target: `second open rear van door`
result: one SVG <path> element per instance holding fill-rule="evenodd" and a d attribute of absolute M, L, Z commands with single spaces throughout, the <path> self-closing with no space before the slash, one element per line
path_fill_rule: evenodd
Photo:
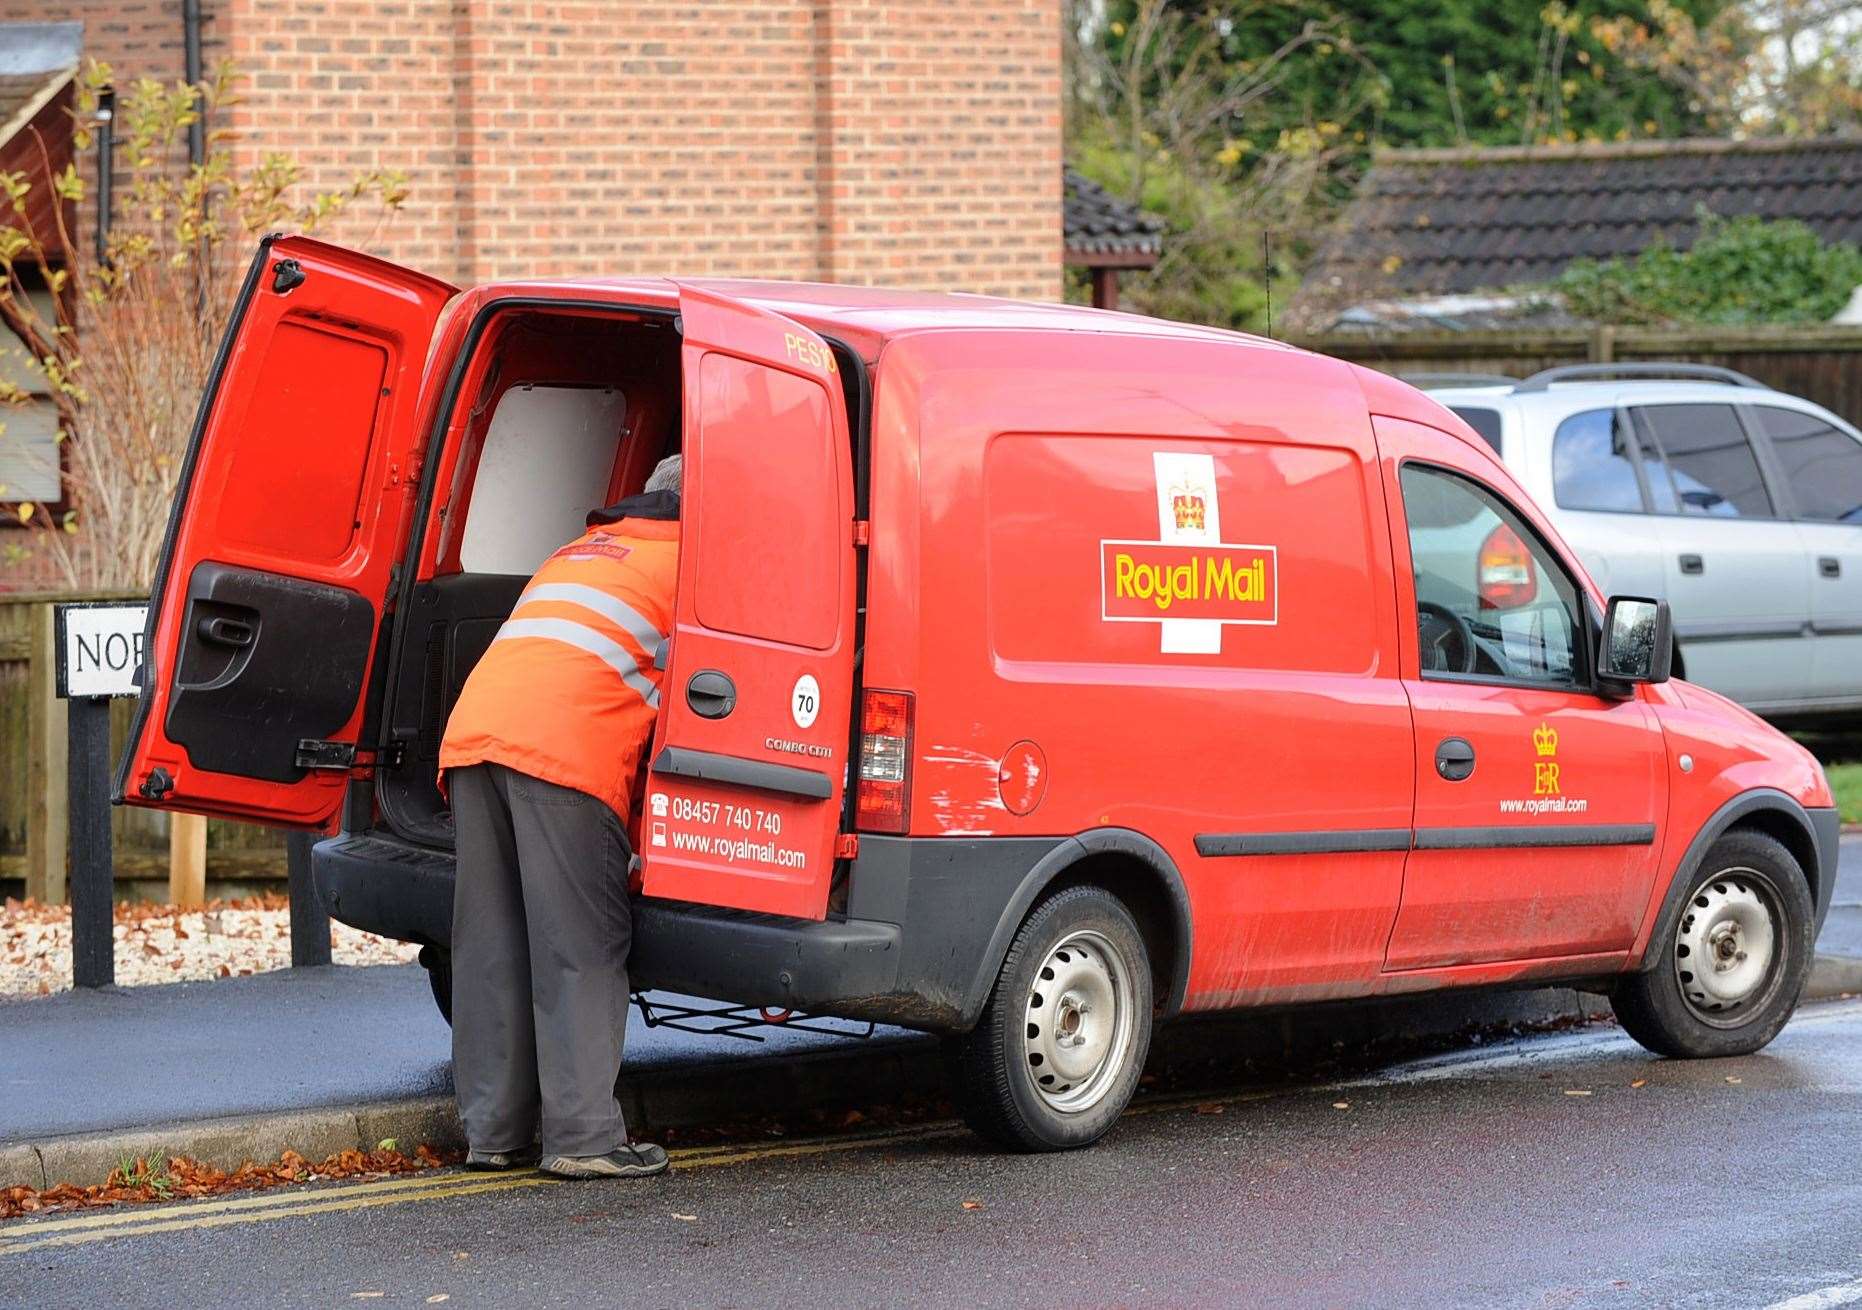
<path fill-rule="evenodd" d="M 856 588 L 852 462 L 846 410 L 834 354 L 822 339 L 793 320 L 689 285 L 681 288 L 685 456 L 679 589 L 659 728 L 643 799 L 639 842 L 645 895 L 816 919 L 824 917 L 840 831 L 853 698 Z"/>
<path fill-rule="evenodd" d="M 126 803 L 292 827 L 320 827 L 335 815 L 359 756 L 364 694 L 393 574 L 413 518 L 420 435 L 415 410 L 430 339 L 455 287 L 360 253 L 295 236 L 263 240 L 243 287 L 197 418 L 152 596 L 142 696 L 115 788 Z"/>

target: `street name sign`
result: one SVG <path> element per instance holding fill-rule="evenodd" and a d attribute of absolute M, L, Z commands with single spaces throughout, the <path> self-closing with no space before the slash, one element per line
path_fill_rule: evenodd
<path fill-rule="evenodd" d="M 55 613 L 57 696 L 68 699 L 126 697 L 137 697 L 136 671 L 142 662 L 147 606 L 145 602 L 83 602 L 56 605 Z"/>

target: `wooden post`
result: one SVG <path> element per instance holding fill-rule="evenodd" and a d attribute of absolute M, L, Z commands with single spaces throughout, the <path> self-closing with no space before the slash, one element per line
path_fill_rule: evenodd
<path fill-rule="evenodd" d="M 1095 307 L 1106 309 L 1116 309 L 1118 305 L 1118 271 L 1116 267 L 1095 266 L 1091 267 L 1092 302 Z"/>
<path fill-rule="evenodd" d="M 73 857 L 70 881 L 74 985 L 83 989 L 114 984 L 114 870 L 109 792 L 110 784 L 109 699 L 74 697 L 68 701 L 70 851 Z"/>
<path fill-rule="evenodd" d="M 171 905 L 190 908 L 205 904 L 205 882 L 207 822 L 204 816 L 175 813 L 170 816 L 170 848 L 169 901 Z"/>
<path fill-rule="evenodd" d="M 26 895 L 44 904 L 63 904 L 66 898 L 68 850 L 67 770 L 68 752 L 67 716 L 57 699 L 57 655 L 52 604 L 35 604 L 31 606 L 28 660 L 28 782 Z"/>
<path fill-rule="evenodd" d="M 310 855 L 316 837 L 313 833 L 293 832 L 287 835 L 287 847 L 290 908 L 289 915 L 293 967 L 329 965 L 332 959 L 330 917 L 313 882 Z"/>
<path fill-rule="evenodd" d="M 1588 344 L 1589 362 L 1602 363 L 1616 362 L 1616 342 L 1617 328 L 1612 325 L 1597 325 L 1591 332 Z"/>

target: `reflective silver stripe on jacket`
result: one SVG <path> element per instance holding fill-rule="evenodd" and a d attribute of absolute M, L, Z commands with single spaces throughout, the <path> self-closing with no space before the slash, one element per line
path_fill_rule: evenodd
<path fill-rule="evenodd" d="M 559 642 L 592 654 L 612 667 L 629 687 L 640 695 L 650 709 L 657 710 L 660 702 L 659 689 L 640 672 L 636 657 L 623 646 L 586 625 L 558 618 L 522 619 L 512 618 L 503 624 L 493 642 L 516 638 L 535 638 Z"/>
<path fill-rule="evenodd" d="M 665 637 L 648 619 L 624 601 L 593 586 L 570 583 L 546 583 L 530 587 L 519 597 L 515 611 L 519 612 L 529 602 L 548 601 L 571 604 L 593 611 L 625 630 L 650 657 Z"/>

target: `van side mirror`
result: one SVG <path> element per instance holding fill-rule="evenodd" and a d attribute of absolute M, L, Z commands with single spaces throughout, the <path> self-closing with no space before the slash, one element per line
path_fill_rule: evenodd
<path fill-rule="evenodd" d="M 1608 600 L 1597 665 L 1599 679 L 1608 684 L 1663 683 L 1670 678 L 1673 652 L 1672 619 L 1667 601 L 1641 597 L 1615 596 Z"/>

